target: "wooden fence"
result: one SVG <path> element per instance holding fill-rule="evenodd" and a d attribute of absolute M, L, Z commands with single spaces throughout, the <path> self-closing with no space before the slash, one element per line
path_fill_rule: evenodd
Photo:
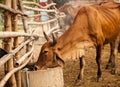
<path fill-rule="evenodd" d="M 51 3 L 45 6 L 42 6 L 35 2 L 27 2 L 20 0 L 5 0 L 5 4 L 0 4 L 0 9 L 3 9 L 4 11 L 4 28 L 2 32 L 0 32 L 0 39 L 2 39 L 3 44 L 2 42 L 3 47 L 2 48 L 9 52 L 7 54 L 1 58 L 0 59 L 0 68 L 3 64 L 4 66 L 5 76 L 1 79 L 0 83 L 0 87 L 5 87 L 3 86 L 10 87 L 21 87 L 21 74 L 20 70 L 27 65 L 32 58 L 33 57 L 34 43 L 35 40 L 39 40 L 37 39 L 44 36 L 41 35 L 36 33 L 34 33 L 33 29 L 32 31 L 30 25 L 36 25 L 45 27 L 43 26 L 52 22 L 58 22 L 58 18 L 66 16 L 64 14 L 59 12 L 55 7 L 55 3 Z M 27 19 L 41 16 L 40 12 L 47 12 L 48 14 L 47 16 L 49 17 L 49 20 L 43 22 L 39 21 L 40 22 L 32 21 L 27 21 Z M 46 33 L 49 35 L 54 31 L 59 31 L 59 25 L 57 26 L 52 26 L 49 27 L 49 31 Z M 35 14 L 29 15 L 24 12 L 27 10 L 31 10 L 37 14 Z M 18 25 L 22 25 L 23 27 L 24 32 L 19 32 L 18 27 Z M 25 49 L 25 51 L 21 53 L 20 51 L 22 50 Z M 18 23 L 19 20 L 18 19 L 20 18 L 22 22 L 20 22 Z M 25 38 L 21 41 L 21 37 Z M 50 13 L 52 13 L 52 16 L 50 15 L 49 14 Z M 32 6 L 34 7 L 29 7 Z"/>

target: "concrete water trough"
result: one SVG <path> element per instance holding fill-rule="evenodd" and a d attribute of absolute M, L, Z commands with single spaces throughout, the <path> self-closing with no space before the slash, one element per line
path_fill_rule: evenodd
<path fill-rule="evenodd" d="M 49 68 L 45 70 L 30 71 L 22 71 L 22 87 L 64 87 L 64 82 L 63 73 L 63 69 L 60 67 L 56 67 L 54 68 Z"/>

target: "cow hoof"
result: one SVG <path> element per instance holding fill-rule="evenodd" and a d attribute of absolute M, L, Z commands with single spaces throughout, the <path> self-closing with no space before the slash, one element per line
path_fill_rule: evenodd
<path fill-rule="evenodd" d="M 76 86 L 80 86 L 82 83 L 83 85 L 83 81 L 79 79 L 77 79 L 74 84 Z"/>
<path fill-rule="evenodd" d="M 109 64 L 107 64 L 105 68 L 106 69 L 110 69 L 111 65 Z"/>
<path fill-rule="evenodd" d="M 109 65 L 106 65 L 105 69 L 108 69 L 109 67 Z"/>
<path fill-rule="evenodd" d="M 102 77 L 97 77 L 96 80 L 96 82 L 100 82 L 104 80 L 104 78 Z"/>
<path fill-rule="evenodd" d="M 99 82 L 100 78 L 97 77 L 96 81 Z"/>
<path fill-rule="evenodd" d="M 117 74 L 117 71 L 115 70 L 111 70 L 111 74 L 113 75 Z"/>

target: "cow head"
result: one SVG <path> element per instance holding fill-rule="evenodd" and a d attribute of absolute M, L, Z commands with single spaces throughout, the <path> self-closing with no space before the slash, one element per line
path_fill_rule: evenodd
<path fill-rule="evenodd" d="M 53 35 L 53 41 L 51 41 L 45 33 L 46 32 L 43 32 L 45 37 L 47 40 L 47 42 L 41 47 L 41 51 L 39 55 L 38 61 L 36 62 L 35 67 L 37 69 L 42 69 L 50 67 L 48 68 L 53 67 L 55 67 L 60 65 L 61 66 L 62 66 L 64 65 L 64 61 L 59 57 L 57 52 L 55 50 L 55 46 L 57 42 L 56 41 Z"/>

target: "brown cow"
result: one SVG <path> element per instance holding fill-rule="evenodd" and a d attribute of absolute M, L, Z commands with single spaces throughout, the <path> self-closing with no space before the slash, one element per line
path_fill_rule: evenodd
<path fill-rule="evenodd" d="M 59 9 L 60 12 L 64 12 L 66 16 L 67 17 L 59 19 L 60 21 L 60 23 L 61 27 L 65 26 L 66 27 L 71 25 L 72 24 L 75 17 L 77 13 L 80 8 L 80 6 L 76 7 L 74 7 L 70 4 L 65 4 L 59 8 Z"/>
<path fill-rule="evenodd" d="M 96 61 L 98 66 L 97 77 L 97 82 L 101 76 L 101 67 L 100 63 L 101 57 L 102 48 L 104 45 L 105 44 L 110 43 L 111 45 L 114 49 L 111 50 L 111 56 L 109 61 L 112 65 L 111 64 L 112 69 L 112 73 L 115 73 L 115 61 L 116 49 L 118 45 L 118 43 L 119 37 L 118 39 L 120 28 L 120 4 L 112 2 L 109 2 L 98 5 L 93 6 L 84 6 L 80 8 L 78 13 L 77 14 L 73 23 L 67 31 L 55 41 L 54 37 L 52 42 L 45 34 L 45 36 L 48 41 L 42 46 L 38 61 L 37 61 L 35 65 L 37 69 L 41 69 L 43 68 L 57 66 L 57 65 L 64 66 L 65 61 L 68 59 L 73 58 L 73 59 L 78 58 L 80 59 L 80 71 L 78 76 L 78 80 L 80 80 L 83 78 L 84 62 L 84 58 L 85 56 L 84 51 L 88 48 L 92 46 L 94 46 L 96 49 Z"/>

